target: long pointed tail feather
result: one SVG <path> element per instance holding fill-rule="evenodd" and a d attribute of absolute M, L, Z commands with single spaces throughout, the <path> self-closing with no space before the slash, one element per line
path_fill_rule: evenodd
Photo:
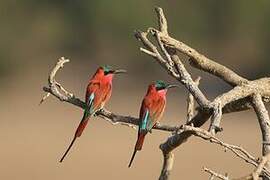
<path fill-rule="evenodd" d="M 128 166 L 130 169 L 131 166 L 137 151 L 135 148 L 134 151 Z"/>
<path fill-rule="evenodd" d="M 146 134 L 144 133 L 140 133 L 142 134 L 138 134 L 138 138 L 135 146 L 134 151 L 129 164 L 128 167 L 130 168 L 137 152 L 138 150 L 139 152 L 142 148 L 145 137 Z"/>
<path fill-rule="evenodd" d="M 62 157 L 59 162 L 62 163 L 64 159 L 73 145 L 76 139 L 77 139 L 77 135 L 76 137 L 75 135 L 69 146 Z"/>
<path fill-rule="evenodd" d="M 78 126 L 73 139 L 70 144 L 68 148 L 67 149 L 59 162 L 62 162 L 67 154 L 68 154 L 69 151 L 73 145 L 75 141 L 78 137 L 80 137 L 88 122 L 88 119 L 82 119 L 79 125 L 80 126 Z"/>

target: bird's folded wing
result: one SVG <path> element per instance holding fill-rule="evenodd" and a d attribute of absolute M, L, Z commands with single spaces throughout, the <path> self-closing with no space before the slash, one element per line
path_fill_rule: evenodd
<path fill-rule="evenodd" d="M 93 108 L 94 110 L 93 105 L 93 104 L 95 96 L 94 92 L 90 94 L 86 102 L 87 107 L 86 108 L 84 112 L 84 118 L 83 118 L 84 120 L 87 116 L 88 117 L 93 114 Z"/>
<path fill-rule="evenodd" d="M 139 125 L 140 131 L 144 131 L 149 132 L 152 128 L 153 126 L 150 114 L 150 111 L 147 109 L 145 109 L 145 111 Z"/>

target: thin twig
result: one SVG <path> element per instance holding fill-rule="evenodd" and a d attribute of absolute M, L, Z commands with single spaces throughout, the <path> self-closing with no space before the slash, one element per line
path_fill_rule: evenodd
<path fill-rule="evenodd" d="M 212 177 L 212 180 L 215 176 L 216 177 L 222 180 L 229 180 L 229 177 L 222 175 L 208 168 L 204 167 L 204 169 L 203 167 L 204 171 L 210 174 L 210 180 Z"/>
<path fill-rule="evenodd" d="M 142 42 L 146 49 L 142 48 L 140 48 L 141 51 L 147 54 L 156 59 L 159 64 L 166 69 L 169 74 L 175 78 L 179 78 L 179 76 L 175 71 L 173 67 L 162 57 L 157 48 L 153 43 L 149 41 L 147 37 L 147 33 L 145 32 L 139 31 L 135 31 L 135 36 L 138 40 Z"/>
<path fill-rule="evenodd" d="M 209 132 L 200 128 L 189 126 L 184 125 L 178 130 L 182 133 L 186 132 L 187 133 L 189 132 L 190 134 L 201 138 L 211 143 L 217 144 L 225 148 L 225 149 L 230 151 L 235 155 L 246 162 L 256 167 L 258 167 L 258 163 L 257 159 L 253 156 L 247 151 L 246 150 L 239 146 L 229 144 L 222 141 L 213 135 Z M 270 177 L 270 172 L 265 167 L 263 170 L 268 177 Z M 161 147 L 164 149 L 162 150 L 166 150 L 166 144 L 162 144 Z M 166 141 L 170 141 L 170 137 L 169 139 Z"/>

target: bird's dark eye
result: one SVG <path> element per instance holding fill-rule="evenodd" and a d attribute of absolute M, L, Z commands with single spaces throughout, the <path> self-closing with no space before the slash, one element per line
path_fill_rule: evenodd
<path fill-rule="evenodd" d="M 158 91 L 166 88 L 162 86 L 157 86 L 156 89 Z"/>

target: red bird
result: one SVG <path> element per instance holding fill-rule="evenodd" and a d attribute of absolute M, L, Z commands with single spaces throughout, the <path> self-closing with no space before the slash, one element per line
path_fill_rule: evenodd
<path fill-rule="evenodd" d="M 114 70 L 109 66 L 101 66 L 103 67 L 99 67 L 93 77 L 91 78 L 86 90 L 85 102 L 87 106 L 86 107 L 84 111 L 84 114 L 80 123 L 70 144 L 68 148 L 62 157 L 60 161 L 61 162 L 62 162 L 74 143 L 77 138 L 80 137 L 87 124 L 90 117 L 94 115 L 95 113 L 103 108 L 105 104 L 110 98 L 112 91 L 112 81 L 114 74 L 123 73 L 127 72 L 124 70 Z"/>
<path fill-rule="evenodd" d="M 162 81 L 159 80 L 154 83 L 150 85 L 149 84 L 148 90 L 142 102 L 140 111 L 139 120 L 140 120 L 139 125 L 138 135 L 133 154 L 129 164 L 128 167 L 131 167 L 131 165 L 133 161 L 137 151 L 141 151 L 145 137 L 148 132 L 151 132 L 151 130 L 155 125 L 161 118 L 163 115 L 164 110 L 166 105 L 166 94 L 168 89 L 173 87 L 177 87 L 177 85 L 171 85 L 167 84 Z"/>

